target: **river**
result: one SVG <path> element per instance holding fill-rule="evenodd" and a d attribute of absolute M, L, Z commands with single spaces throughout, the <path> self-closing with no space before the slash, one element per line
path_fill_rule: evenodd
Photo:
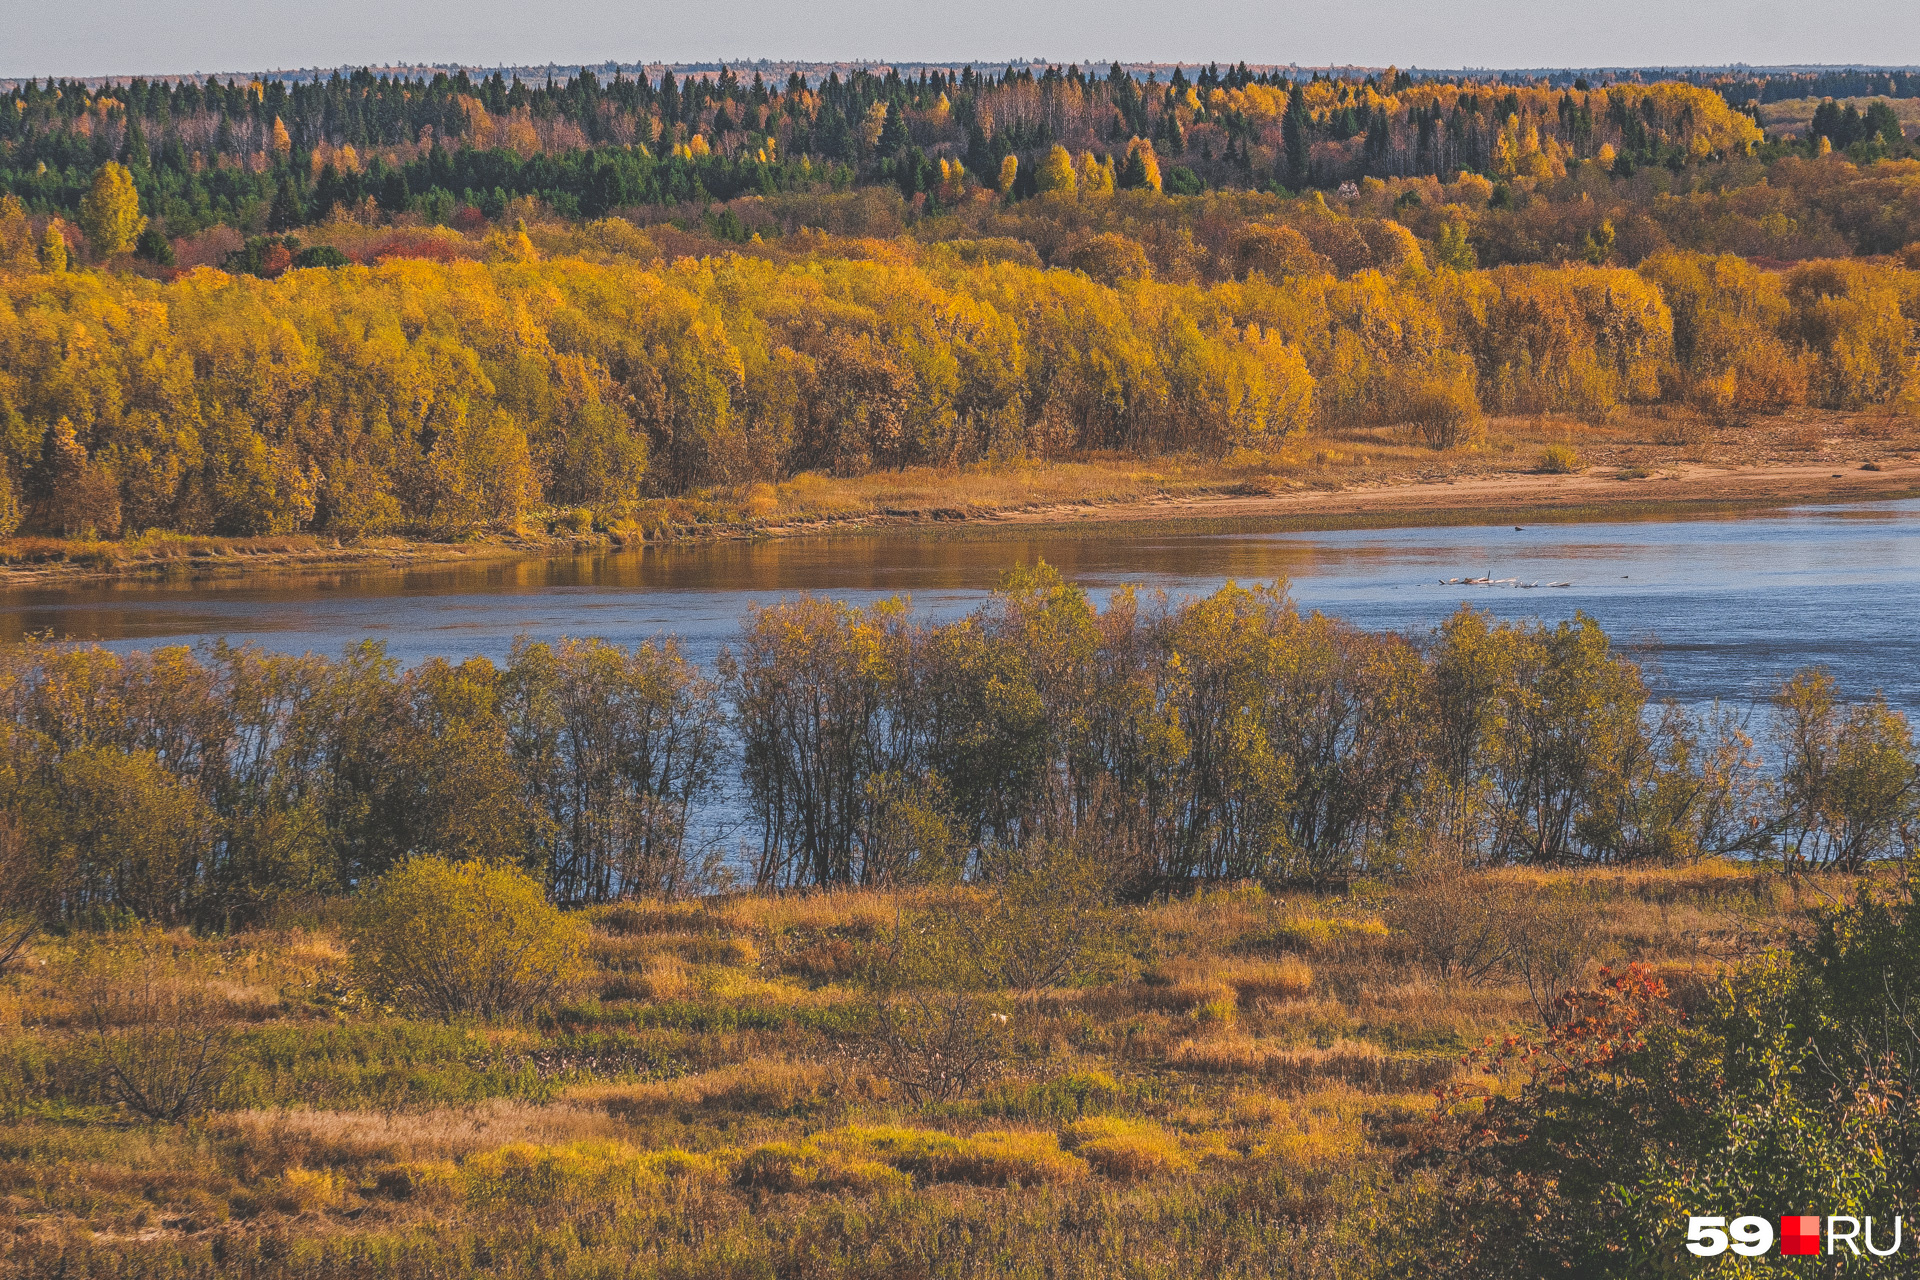
<path fill-rule="evenodd" d="M 861 603 L 902 594 L 936 617 L 974 608 L 1008 565 L 1043 558 L 1099 597 L 1126 583 L 1177 594 L 1209 591 L 1229 578 L 1248 583 L 1286 577 L 1298 602 L 1369 627 L 1424 633 L 1464 601 L 1506 618 L 1564 619 L 1584 609 L 1646 663 L 1655 691 L 1686 703 L 1758 701 L 1797 666 L 1825 663 L 1852 694 L 1879 690 L 1910 715 L 1920 704 L 1920 499 L 1853 506 L 1808 506 L 1746 517 L 1281 533 L 1246 524 L 1214 531 L 1148 525 L 996 527 L 685 545 L 555 559 L 192 580 L 115 580 L 0 591 L 0 640 L 40 631 L 126 649 L 227 638 L 279 650 L 336 654 L 349 642 L 375 637 L 406 663 L 434 655 L 504 657 L 514 637 L 601 636 L 624 644 L 672 634 L 703 664 L 732 636 L 746 607 L 807 591 Z M 1445 585 L 1441 578 L 1515 579 L 1513 585 Z"/>

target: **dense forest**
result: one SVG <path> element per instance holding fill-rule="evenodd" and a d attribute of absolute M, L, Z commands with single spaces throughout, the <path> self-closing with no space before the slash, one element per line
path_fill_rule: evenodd
<path fill-rule="evenodd" d="M 1724 419 L 1800 406 L 1905 408 L 1920 392 L 1912 355 L 1920 301 L 1920 169 L 1888 110 L 1822 109 L 1807 142 L 1772 140 L 1715 88 L 1677 82 L 1551 88 L 1381 77 L 1295 81 L 1239 69 L 1162 82 L 1068 70 L 743 83 L 733 74 L 548 84 L 349 77 L 302 83 L 23 86 L 1 117 L 0 317 L 0 530 L 102 538 L 139 533 L 465 536 L 557 510 L 607 529 L 631 523 L 644 500 L 822 472 L 1043 460 L 1096 450 L 1213 455 L 1264 449 L 1313 426 L 1396 425 L 1438 449 L 1475 443 L 1485 414 L 1610 415 L 1618 406 L 1665 401 Z"/>
<path fill-rule="evenodd" d="M 1459 867 L 1671 866 L 1738 854 L 1802 869 L 1858 870 L 1904 847 L 1920 793 L 1908 724 L 1881 699 L 1850 700 L 1819 670 L 1793 677 L 1763 714 L 1654 704 L 1638 668 L 1585 616 L 1556 627 L 1501 624 L 1465 609 L 1422 643 L 1299 612 L 1281 590 L 1228 587 L 1202 600 L 1151 600 L 1123 592 L 1102 612 L 1045 566 L 1011 572 L 990 605 L 956 623 L 926 623 L 897 601 L 862 610 L 806 598 L 752 612 L 711 677 L 666 643 L 627 650 L 593 640 L 519 644 L 506 664 L 433 660 L 404 672 L 371 643 L 333 660 L 223 647 L 118 655 L 94 647 L 27 644 L 0 653 L 0 815 L 11 895 L 51 923 L 122 911 L 166 924 L 247 921 L 285 901 L 347 891 L 418 855 L 516 863 L 543 877 L 556 899 L 576 904 L 710 888 L 718 864 L 761 890 L 965 882 L 1007 851 L 1054 847 L 1088 850 L 1116 890 L 1133 895 L 1220 879 L 1327 886 L 1402 873 L 1438 858 Z"/>
<path fill-rule="evenodd" d="M 895 193 L 778 197 L 745 212 L 793 219 L 793 231 L 739 244 L 621 219 L 465 234 L 452 229 L 334 226 L 330 250 L 368 256 L 367 266 L 187 272 L 168 282 L 122 272 L 32 268 L 31 221 L 18 210 L 0 228 L 17 267 L 0 275 L 0 443 L 7 471 L 7 526 L 104 536 L 150 529 L 230 534 L 427 532 L 444 537 L 513 526 L 528 510 L 582 509 L 604 528 L 628 519 L 642 497 L 825 471 L 1066 456 L 1087 449 L 1228 451 L 1265 448 L 1314 424 L 1398 424 L 1437 447 L 1473 442 L 1485 413 L 1607 414 L 1624 405 L 1665 400 L 1735 417 L 1800 405 L 1905 407 L 1919 390 L 1911 356 L 1920 274 L 1897 260 L 1822 259 L 1776 272 L 1738 256 L 1659 249 L 1632 269 L 1608 264 L 1640 230 L 1601 223 L 1592 263 L 1471 268 L 1476 246 L 1528 230 L 1481 214 L 1491 184 L 1471 175 L 1404 182 L 1419 199 L 1392 216 L 1393 191 L 1364 194 L 1373 211 L 1247 193 L 1174 198 L 1148 192 L 987 204 L 903 231 Z M 1848 162 L 1831 157 L 1777 164 L 1774 185 L 1686 202 L 1687 222 L 1730 237 L 1794 221 L 1764 207 L 1856 188 L 1907 189 L 1904 176 L 1858 176 Z"/>
<path fill-rule="evenodd" d="M 28 82 L 9 94 L 14 110 L 0 115 L 0 182 L 39 212 L 76 211 L 94 168 L 115 159 L 132 169 L 148 211 L 177 236 L 221 221 L 283 230 L 362 208 L 446 222 L 468 207 L 495 218 L 514 196 L 538 195 L 565 216 L 597 217 L 633 205 L 667 205 L 829 185 L 885 183 L 937 209 L 975 185 L 1029 196 L 1042 189 L 1041 163 L 1053 145 L 1110 162 L 1118 184 L 1193 195 L 1207 189 L 1302 190 L 1372 177 L 1452 176 L 1462 169 L 1498 177 L 1560 177 L 1569 164 L 1596 160 L 1623 177 L 1644 166 L 1666 167 L 1684 188 L 1699 161 L 1786 154 L 1797 144 L 1765 140 L 1749 104 L 1786 93 L 1913 96 L 1905 74 L 1751 81 L 1566 84 L 1419 79 L 1395 70 L 1351 79 L 1215 68 L 1142 80 L 1116 65 L 1104 77 L 1076 67 L 879 75 L 863 70 L 771 84 L 734 73 L 599 77 L 587 69 L 559 84 L 439 74 L 428 81 L 360 72 L 304 81 L 142 81 L 96 86 Z M 1839 107 L 1810 134 L 1865 160 L 1908 154 L 1898 120 L 1882 101 L 1871 119 Z"/>

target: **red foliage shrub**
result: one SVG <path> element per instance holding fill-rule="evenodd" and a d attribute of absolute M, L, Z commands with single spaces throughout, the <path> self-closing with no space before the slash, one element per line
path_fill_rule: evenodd
<path fill-rule="evenodd" d="M 418 259 L 446 263 L 465 256 L 459 252 L 456 244 L 444 238 L 428 234 L 404 231 L 395 234 L 371 249 L 366 256 L 368 260 L 378 263 L 396 259 Z"/>

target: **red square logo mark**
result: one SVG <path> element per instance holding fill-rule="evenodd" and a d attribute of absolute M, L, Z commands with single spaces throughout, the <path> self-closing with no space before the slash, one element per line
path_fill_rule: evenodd
<path fill-rule="evenodd" d="M 1780 1220 L 1780 1253 L 1785 1256 L 1801 1256 L 1818 1255 L 1820 1246 L 1821 1219 L 1814 1215 L 1783 1216 Z"/>

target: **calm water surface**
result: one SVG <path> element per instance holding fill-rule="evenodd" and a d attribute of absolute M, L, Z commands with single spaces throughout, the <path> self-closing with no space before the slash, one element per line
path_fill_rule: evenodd
<path fill-rule="evenodd" d="M 1796 666 L 1824 662 L 1853 690 L 1883 689 L 1897 707 L 1920 712 L 1920 499 L 1865 506 L 1808 507 L 1744 518 L 1297 533 L 1160 531 L 1143 526 L 934 537 L 871 535 L 664 548 L 547 561 L 256 578 L 231 582 L 116 582 L 0 592 L 0 639 L 45 631 L 126 648 L 201 642 L 222 636 L 279 650 L 337 654 L 348 642 L 377 637 L 402 661 L 483 654 L 501 660 L 515 637 L 601 636 L 624 643 L 673 634 L 703 663 L 734 635 L 746 607 L 810 591 L 860 604 L 903 593 L 928 614 L 948 617 L 975 607 L 1008 565 L 1043 558 L 1099 597 L 1126 583 L 1178 593 L 1209 591 L 1224 581 L 1289 580 L 1298 601 L 1368 627 L 1424 632 L 1465 601 L 1504 617 L 1559 620 L 1585 609 L 1648 663 L 1656 688 L 1685 702 L 1756 700 Z M 1572 586 L 1529 590 L 1439 584 L 1438 579 L 1484 576 Z"/>

